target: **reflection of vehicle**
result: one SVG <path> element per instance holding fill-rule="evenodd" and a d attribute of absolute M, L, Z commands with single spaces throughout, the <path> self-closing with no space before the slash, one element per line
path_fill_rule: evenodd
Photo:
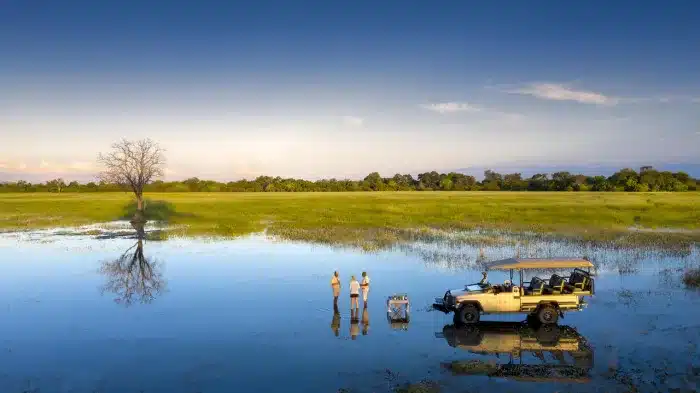
<path fill-rule="evenodd" d="M 590 370 L 593 368 L 593 350 L 576 330 L 568 326 L 544 325 L 535 328 L 525 323 L 497 322 L 483 322 L 462 328 L 446 325 L 441 333 L 436 333 L 436 337 L 444 337 L 450 346 L 462 349 L 478 355 L 494 355 L 498 358 L 490 361 L 476 360 L 450 362 L 444 365 L 455 374 L 464 375 L 486 375 L 498 377 L 506 377 L 525 380 L 548 380 L 565 379 L 569 381 L 586 381 Z M 529 365 L 528 358 L 533 358 Z"/>
<path fill-rule="evenodd" d="M 590 270 L 594 265 L 586 259 L 561 259 L 557 258 L 541 259 L 528 259 L 512 258 L 486 264 L 486 270 L 509 270 L 511 280 L 506 280 L 503 285 L 492 285 L 486 281 L 486 271 L 481 282 L 469 285 L 457 290 L 448 290 L 442 298 L 437 298 L 434 307 L 446 313 L 455 312 L 455 322 L 465 324 L 473 324 L 479 322 L 481 314 L 510 313 L 527 313 L 536 317 L 542 324 L 556 324 L 559 316 L 568 311 L 581 311 L 586 304 L 582 297 L 594 295 L 594 282 Z M 527 283 L 523 283 L 524 270 L 541 271 L 561 270 L 562 269 L 574 269 L 567 279 L 553 273 L 548 280 L 535 276 Z M 520 274 L 520 285 L 512 285 L 513 272 L 517 270 Z"/>

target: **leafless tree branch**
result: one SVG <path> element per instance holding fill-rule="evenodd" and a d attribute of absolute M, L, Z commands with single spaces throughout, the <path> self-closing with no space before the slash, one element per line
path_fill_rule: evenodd
<path fill-rule="evenodd" d="M 129 189 L 134 193 L 138 201 L 139 210 L 142 210 L 142 200 L 144 187 L 151 181 L 164 175 L 164 167 L 166 162 L 164 154 L 165 150 L 149 138 L 136 141 L 124 139 L 111 145 L 112 149 L 108 154 L 98 154 L 98 162 L 105 168 L 99 175 L 99 180 L 109 183 L 116 184 Z"/>

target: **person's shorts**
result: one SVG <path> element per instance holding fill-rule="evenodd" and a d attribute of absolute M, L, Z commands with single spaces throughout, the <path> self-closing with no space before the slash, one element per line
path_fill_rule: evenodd
<path fill-rule="evenodd" d="M 351 298 L 355 298 L 359 297 L 359 294 L 351 294 L 350 296 Z"/>

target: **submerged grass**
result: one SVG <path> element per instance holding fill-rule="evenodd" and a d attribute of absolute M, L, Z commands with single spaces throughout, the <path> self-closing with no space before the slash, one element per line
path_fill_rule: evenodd
<path fill-rule="evenodd" d="M 700 288 L 700 268 L 694 268 L 686 270 L 683 276 L 682 280 L 685 286 L 689 288 Z"/>
<path fill-rule="evenodd" d="M 440 393 L 440 385 L 436 382 L 427 380 L 414 383 L 409 383 L 398 387 L 393 390 L 397 393 Z"/>
<path fill-rule="evenodd" d="M 526 231 L 594 241 L 604 241 L 625 246 L 654 243 L 676 245 L 680 243 L 689 244 L 700 239 L 700 193 L 592 193 L 476 192 L 350 192 L 346 193 L 167 193 L 147 195 L 146 218 L 184 226 L 178 231 L 181 236 L 206 235 L 220 237 L 231 237 L 267 230 L 269 234 L 293 240 L 360 246 L 366 249 L 381 248 L 400 241 L 418 237 L 441 236 L 448 231 L 480 228 L 515 232 Z M 0 231 L 66 226 L 112 221 L 132 215 L 136 207 L 129 193 L 53 194 L 0 194 Z M 633 226 L 647 230 L 629 231 Z"/>

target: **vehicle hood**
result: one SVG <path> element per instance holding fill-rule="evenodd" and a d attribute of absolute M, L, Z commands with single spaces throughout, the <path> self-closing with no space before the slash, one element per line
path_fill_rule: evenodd
<path fill-rule="evenodd" d="M 473 293 L 469 291 L 464 288 L 460 288 L 458 289 L 454 289 L 450 290 L 450 294 L 454 297 L 462 296 Z"/>

